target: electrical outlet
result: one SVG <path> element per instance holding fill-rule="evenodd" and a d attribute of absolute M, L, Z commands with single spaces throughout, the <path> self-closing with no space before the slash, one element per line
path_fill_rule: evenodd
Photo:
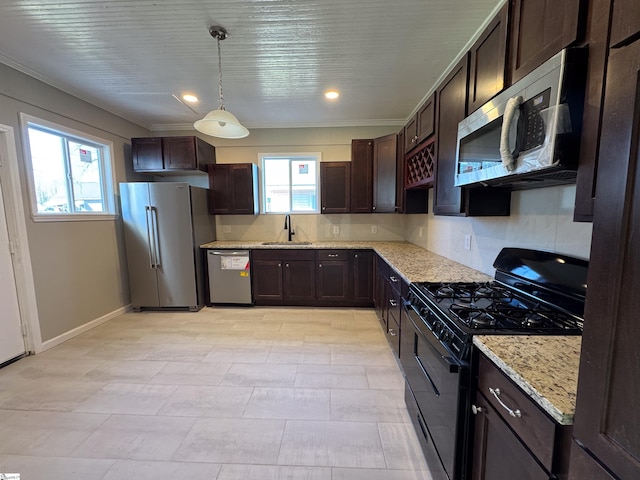
<path fill-rule="evenodd" d="M 224 226 L 223 227 L 223 233 L 231 233 L 231 226 L 226 225 Z"/>
<path fill-rule="evenodd" d="M 371 225 L 371 233 L 373 234 L 377 234 L 378 230 L 378 229 L 377 225 Z"/>
<path fill-rule="evenodd" d="M 334 225 L 333 228 L 333 235 L 339 235 L 340 233 L 340 227 L 338 225 Z"/>
<path fill-rule="evenodd" d="M 472 236 L 470 235 L 465 235 L 464 242 L 464 246 L 465 250 L 471 250 L 471 240 Z"/>
<path fill-rule="evenodd" d="M 419 227 L 418 235 L 420 239 L 421 238 L 423 237 L 423 227 Z"/>

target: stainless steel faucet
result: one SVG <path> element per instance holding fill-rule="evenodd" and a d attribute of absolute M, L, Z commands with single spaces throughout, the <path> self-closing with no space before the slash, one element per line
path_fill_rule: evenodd
<path fill-rule="evenodd" d="M 288 231 L 288 241 L 291 242 L 292 240 L 292 236 L 296 234 L 291 223 L 291 219 L 289 214 L 286 214 L 285 217 L 284 229 Z"/>

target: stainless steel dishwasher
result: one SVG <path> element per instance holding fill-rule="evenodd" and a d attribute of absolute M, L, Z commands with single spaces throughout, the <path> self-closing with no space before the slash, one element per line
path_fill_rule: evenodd
<path fill-rule="evenodd" d="M 250 254 L 249 250 L 208 250 L 207 254 L 209 281 L 210 304 L 234 304 L 249 305 L 253 303 L 252 299 L 250 267 Z"/>

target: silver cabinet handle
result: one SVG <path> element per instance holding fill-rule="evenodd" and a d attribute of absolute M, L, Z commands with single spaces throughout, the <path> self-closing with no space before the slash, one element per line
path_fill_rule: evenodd
<path fill-rule="evenodd" d="M 515 418 L 520 418 L 522 414 L 521 413 L 519 409 L 513 410 L 504 404 L 500 398 L 501 397 L 499 397 L 501 393 L 499 388 L 494 389 L 490 387 L 489 388 L 490 393 L 495 397 L 495 398 L 498 402 L 509 414 L 511 416 Z"/>
<path fill-rule="evenodd" d="M 391 299 L 390 298 L 389 303 L 392 307 L 394 307 L 398 306 L 398 304 L 396 300 Z"/>
<path fill-rule="evenodd" d="M 398 282 L 398 278 L 394 276 L 390 276 L 390 281 L 394 283 L 397 283 Z"/>
<path fill-rule="evenodd" d="M 337 254 L 328 254 L 327 256 L 331 258 L 334 258 L 340 256 Z"/>
<path fill-rule="evenodd" d="M 393 329 L 389 329 L 389 335 L 395 337 L 397 334 L 395 330 Z"/>

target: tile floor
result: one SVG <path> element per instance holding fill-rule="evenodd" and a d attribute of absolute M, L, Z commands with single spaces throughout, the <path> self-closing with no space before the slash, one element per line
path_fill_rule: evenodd
<path fill-rule="evenodd" d="M 39 355 L 26 358 L 0 370 L 0 472 L 20 472 L 26 480 L 108 480 L 174 478 L 197 480 L 426 480 L 430 478 L 405 407 L 403 378 L 372 309 L 206 308 L 197 313 L 152 312 L 128 313 Z"/>

